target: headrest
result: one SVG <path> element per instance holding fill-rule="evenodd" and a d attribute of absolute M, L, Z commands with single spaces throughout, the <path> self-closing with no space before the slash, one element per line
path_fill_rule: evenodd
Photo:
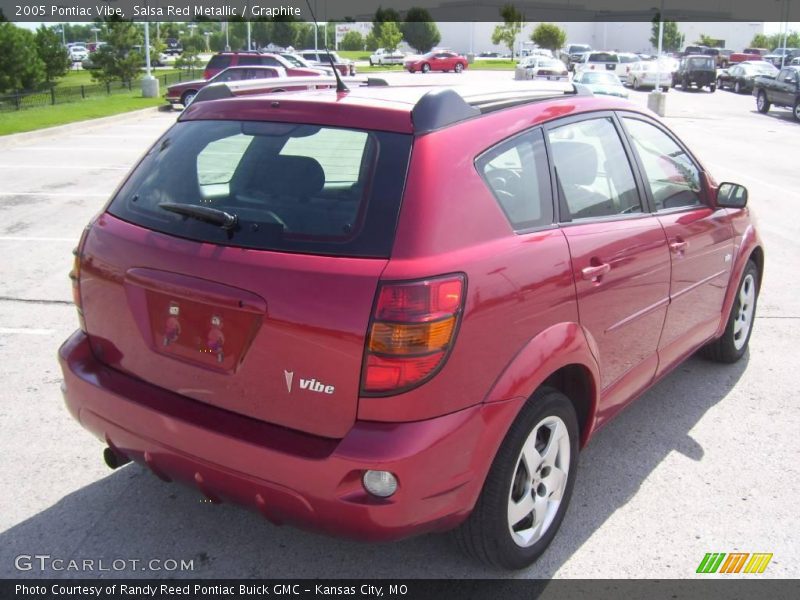
<path fill-rule="evenodd" d="M 558 168 L 558 175 L 562 185 L 591 185 L 597 177 L 598 163 L 597 151 L 592 145 L 583 142 L 567 141 L 556 141 L 551 144 L 554 156 L 554 161 Z"/>
<path fill-rule="evenodd" d="M 270 162 L 270 179 L 267 185 L 270 192 L 280 195 L 303 197 L 313 196 L 322 190 L 325 182 L 325 173 L 319 162 L 312 158 L 300 156 L 276 156 Z"/>

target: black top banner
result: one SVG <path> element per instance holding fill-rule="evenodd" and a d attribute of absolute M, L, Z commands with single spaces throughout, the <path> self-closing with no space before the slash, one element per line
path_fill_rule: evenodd
<path fill-rule="evenodd" d="M 512 4 L 524 14 L 526 22 L 615 22 L 651 21 L 660 10 L 666 20 L 685 22 L 749 21 L 766 22 L 800 21 L 800 2 L 789 0 L 771 0 L 763 3 L 749 0 L 592 0 L 532 1 L 528 0 L 394 0 L 382 3 L 396 10 L 402 15 L 414 6 L 429 10 L 432 20 L 442 22 L 501 22 L 500 11 L 505 4 Z M 3 19 L 19 22 L 87 22 L 115 17 L 140 21 L 253 21 L 273 18 L 313 21 L 306 0 L 0 0 Z M 370 21 L 379 5 L 379 0 L 309 0 L 319 22 Z"/>

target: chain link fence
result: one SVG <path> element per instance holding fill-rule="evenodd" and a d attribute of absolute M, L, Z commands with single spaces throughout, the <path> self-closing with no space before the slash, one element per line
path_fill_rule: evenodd
<path fill-rule="evenodd" d="M 114 94 L 129 93 L 140 88 L 140 80 L 129 82 L 97 83 L 81 85 L 56 85 L 48 89 L 31 91 L 18 91 L 12 94 L 0 95 L 0 112 L 16 111 L 31 108 L 79 101 L 89 98 L 95 98 Z M 202 71 L 190 69 L 161 74 L 153 74 L 160 82 L 161 89 L 165 90 L 167 86 L 184 81 L 195 79 L 202 76 Z"/>

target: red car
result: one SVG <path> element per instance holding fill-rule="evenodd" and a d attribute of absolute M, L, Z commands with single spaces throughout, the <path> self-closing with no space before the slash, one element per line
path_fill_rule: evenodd
<path fill-rule="evenodd" d="M 226 68 L 234 66 L 265 66 L 280 67 L 286 70 L 288 76 L 301 76 L 305 77 L 325 74 L 325 70 L 299 67 L 282 56 L 278 54 L 255 52 L 221 52 L 211 57 L 204 71 L 203 77 L 207 80 Z"/>
<path fill-rule="evenodd" d="M 411 73 L 418 71 L 425 73 L 432 71 L 439 71 L 446 72 L 453 71 L 460 74 L 468 65 L 466 57 L 449 51 L 435 51 L 422 56 L 409 59 L 404 62 L 404 68 Z"/>
<path fill-rule="evenodd" d="M 289 76 L 283 67 L 249 66 L 251 67 L 231 67 L 224 70 L 207 80 L 199 80 L 183 82 L 169 86 L 166 93 L 166 100 L 173 105 L 181 104 L 185 107 L 189 105 L 200 90 L 212 83 L 217 83 L 270 78 L 285 78 Z M 295 89 L 305 89 L 306 85 L 298 87 L 286 86 L 286 92 Z"/>
<path fill-rule="evenodd" d="M 575 483 L 579 448 L 628 404 L 697 350 L 720 362 L 736 362 L 748 350 L 765 258 L 742 186 L 717 182 L 683 143 L 648 111 L 609 97 L 596 97 L 570 84 L 527 83 L 523 86 L 473 95 L 448 88 L 370 86 L 238 97 L 235 84 L 222 100 L 197 98 L 148 152 L 81 236 L 71 277 L 81 327 L 59 349 L 67 408 L 102 443 L 111 468 L 135 460 L 166 481 L 180 481 L 214 502 L 226 500 L 248 506 L 272 521 L 370 540 L 388 540 L 458 527 L 457 539 L 473 556 L 504 568 L 522 568 L 537 559 L 557 533 Z"/>

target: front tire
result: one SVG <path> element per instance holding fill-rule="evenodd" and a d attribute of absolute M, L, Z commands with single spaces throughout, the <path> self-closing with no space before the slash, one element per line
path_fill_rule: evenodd
<path fill-rule="evenodd" d="M 766 114 L 769 110 L 771 105 L 767 98 L 765 91 L 761 90 L 758 94 L 757 99 L 757 109 L 759 113 Z"/>
<path fill-rule="evenodd" d="M 738 94 L 742 93 L 741 85 L 739 81 L 737 80 L 734 84 L 734 93 Z"/>
<path fill-rule="evenodd" d="M 714 84 L 710 84 L 709 87 L 710 92 L 713 93 L 716 91 L 716 85 Z"/>
<path fill-rule="evenodd" d="M 536 391 L 523 408 L 509 430 L 493 462 L 479 498 L 470 516 L 455 532 L 456 541 L 465 553 L 489 565 L 509 569 L 519 569 L 529 566 L 545 551 L 557 533 L 573 491 L 577 465 L 579 431 L 574 407 L 565 395 L 551 388 L 543 387 Z"/>
<path fill-rule="evenodd" d="M 733 363 L 737 361 L 743 356 L 747 349 L 752 331 L 756 308 L 759 288 L 759 280 L 758 269 L 753 261 L 748 261 L 737 289 L 737 295 L 731 310 L 725 330 L 722 336 L 702 348 L 701 354 L 708 359 L 724 363 Z"/>
<path fill-rule="evenodd" d="M 458 74 L 463 73 L 461 72 L 465 69 L 464 68 L 463 64 L 459 63 L 457 63 L 454 68 L 455 72 Z"/>
<path fill-rule="evenodd" d="M 188 107 L 194 99 L 198 92 L 194 90 L 188 90 L 182 95 L 181 100 L 181 104 L 183 105 L 184 109 Z"/>
<path fill-rule="evenodd" d="M 430 65 L 428 63 L 424 63 L 426 64 L 423 64 L 421 69 L 422 73 L 428 73 L 431 69 Z"/>
<path fill-rule="evenodd" d="M 793 115 L 796 121 L 800 122 L 800 99 L 798 99 L 795 103 L 794 107 L 793 108 Z"/>

